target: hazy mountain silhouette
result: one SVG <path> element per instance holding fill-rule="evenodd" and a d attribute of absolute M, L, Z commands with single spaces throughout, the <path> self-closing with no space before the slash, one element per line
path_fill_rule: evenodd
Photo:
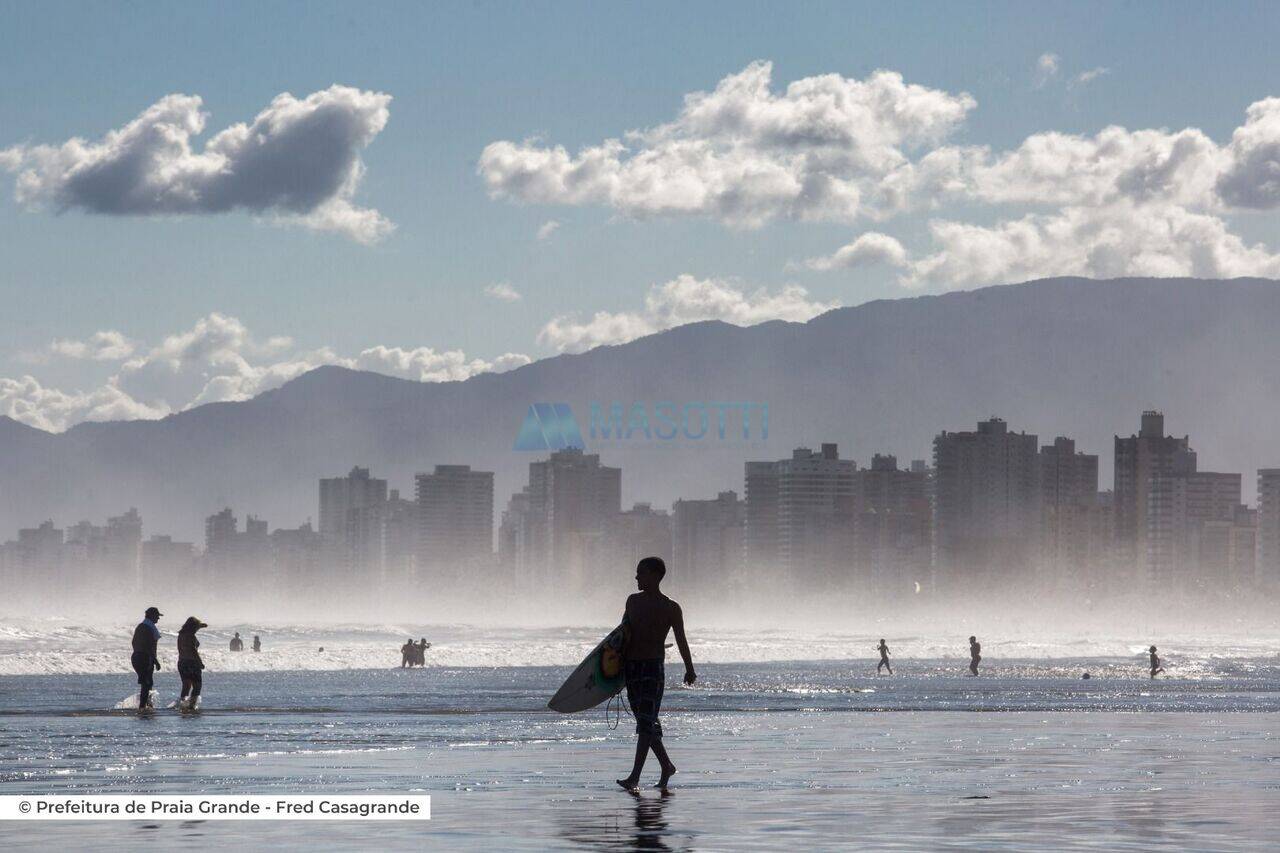
<path fill-rule="evenodd" d="M 440 463 L 464 463 L 497 472 L 497 514 L 539 454 L 513 452 L 512 445 L 530 402 L 568 401 L 586 432 L 587 401 L 756 401 L 770 405 L 770 434 L 763 450 L 719 449 L 714 441 L 653 442 L 632 450 L 601 449 L 607 463 L 623 465 L 624 499 L 666 505 L 677 496 L 708 497 L 723 489 L 741 490 L 743 458 L 781 458 L 795 445 L 837 441 L 843 454 L 866 464 L 873 452 L 896 452 L 901 462 L 930 456 L 932 437 L 941 429 L 971 429 L 978 419 L 1000 414 L 1016 430 L 1074 437 L 1079 449 L 1100 454 L 1104 480 L 1110 480 L 1112 435 L 1135 432 L 1142 408 L 1162 408 L 1170 432 L 1190 435 L 1203 469 L 1242 471 L 1249 495 L 1257 466 L 1280 464 L 1280 283 L 1266 280 L 1054 280 L 874 303 L 832 311 L 806 323 L 771 322 L 744 329 L 715 321 L 692 324 L 617 346 L 550 358 L 507 373 L 450 383 L 419 383 L 333 367 L 320 368 L 249 401 L 206 405 L 156 421 L 86 423 L 54 436 L 0 417 L 1 536 L 50 516 L 62 524 L 140 508 L 148 533 L 166 532 L 200 541 L 204 516 L 225 505 L 267 518 L 273 526 L 293 526 L 316 514 L 317 480 L 365 464 L 411 498 L 413 473 Z"/>

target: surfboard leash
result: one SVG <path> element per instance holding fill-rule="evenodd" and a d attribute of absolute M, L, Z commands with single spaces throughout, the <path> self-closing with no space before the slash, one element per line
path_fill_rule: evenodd
<path fill-rule="evenodd" d="M 621 692 L 611 697 L 606 704 L 605 713 L 605 718 L 606 724 L 609 730 L 616 730 L 620 725 L 621 713 L 622 707 Z M 614 719 L 610 723 L 610 708 L 614 706 L 616 702 L 616 710 L 614 713 Z M 634 711 L 629 710 L 634 715 Z"/>

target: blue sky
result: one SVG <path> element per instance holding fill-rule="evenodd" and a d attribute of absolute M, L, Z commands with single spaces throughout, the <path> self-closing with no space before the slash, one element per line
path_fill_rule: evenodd
<path fill-rule="evenodd" d="M 1280 13 L 1268 4 L 916 4 L 516 4 L 194 4 L 179 11 L 147 4 L 5 4 L 0 40 L 7 84 L 0 91 L 0 150 L 15 151 L 11 175 L 0 170 L 1 317 L 0 412 L 55 430 L 87 418 L 160 415 L 199 402 L 250 395 L 311 364 L 332 361 L 428 379 L 511 365 L 504 352 L 539 358 L 705 316 L 750 323 L 773 315 L 795 320 L 831 306 L 1060 273 L 1271 274 L 1280 269 L 1272 200 L 1228 191 L 1276 166 L 1279 120 L 1261 112 L 1248 148 L 1224 154 L 1250 105 L 1280 94 L 1280 68 L 1274 61 Z M 745 223 L 720 209 L 636 213 L 665 192 L 635 187 L 609 201 L 523 196 L 518 185 L 477 169 L 486 146 L 507 140 L 528 162 L 561 145 L 569 156 L 628 132 L 676 122 L 688 93 L 708 92 L 761 59 L 772 63 L 769 92 L 780 98 L 791 83 L 826 74 L 861 83 L 883 68 L 957 111 L 939 137 L 895 146 L 912 165 L 933 151 L 987 151 L 987 160 L 948 177 L 963 190 L 919 190 L 901 210 L 867 202 L 870 177 L 858 208 L 766 203 L 762 221 Z M 278 208 L 126 215 L 84 212 L 84 203 L 20 201 L 14 181 L 34 164 L 32 146 L 59 146 L 74 136 L 97 142 L 170 94 L 199 95 L 207 121 L 193 148 L 235 122 L 249 122 L 285 91 L 301 99 L 335 85 L 391 97 L 385 126 L 352 151 L 365 168 L 350 201 L 394 223 L 395 231 L 372 244 L 299 225 L 280 225 Z M 1039 205 L 1043 176 L 994 167 L 1031 136 L 1055 131 L 1089 140 L 1109 125 L 1168 131 L 1156 140 L 1121 139 L 1115 175 L 1175 150 L 1179 131 L 1198 128 L 1217 148 L 1186 139 L 1194 165 L 1159 197 L 1103 188 Z M 114 332 L 127 343 L 92 359 L 92 335 Z M 950 246 L 930 229 L 938 219 L 965 226 Z M 521 298 L 503 300 L 485 291 L 501 283 Z M 1188 240 L 1204 242 L 1193 256 L 1179 253 Z M 867 232 L 877 236 L 838 256 Z"/>

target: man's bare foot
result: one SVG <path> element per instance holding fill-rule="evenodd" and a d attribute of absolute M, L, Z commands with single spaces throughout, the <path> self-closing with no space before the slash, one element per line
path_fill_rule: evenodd
<path fill-rule="evenodd" d="M 637 793 L 638 789 L 638 781 L 628 778 L 615 780 L 618 785 L 625 790 L 631 793 Z"/>
<path fill-rule="evenodd" d="M 670 778 L 677 772 L 677 768 L 673 764 L 663 768 L 659 781 L 654 787 L 662 791 L 667 791 Z"/>

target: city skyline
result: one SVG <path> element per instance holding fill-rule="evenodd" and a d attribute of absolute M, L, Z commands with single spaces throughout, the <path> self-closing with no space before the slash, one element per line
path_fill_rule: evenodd
<path fill-rule="evenodd" d="M 511 496 L 497 519 L 492 473 L 463 464 L 440 464 L 413 475 L 415 499 L 407 500 L 364 466 L 319 481 L 317 524 L 271 530 L 267 520 L 248 513 L 242 530 L 231 505 L 206 517 L 203 548 L 158 532 L 144 539 L 143 516 L 133 507 L 99 527 L 86 519 L 62 529 L 48 519 L 0 545 L 0 574 L 19 590 L 43 577 L 43 594 L 68 599 L 170 587 L 195 571 L 231 597 L 250 584 L 321 604 L 327 595 L 369 604 L 393 589 L 420 590 L 446 599 L 491 587 L 526 596 L 557 588 L 588 596 L 605 587 L 604 578 L 649 555 L 674 560 L 697 594 L 740 595 L 753 584 L 799 592 L 841 589 L 867 599 L 905 600 L 913 594 L 945 595 L 982 590 L 1104 591 L 1113 595 L 1153 586 L 1181 595 L 1280 590 L 1280 469 L 1256 468 L 1259 504 L 1242 503 L 1242 474 L 1198 470 L 1191 439 L 1166 435 L 1163 413 L 1147 409 L 1131 436 L 1115 435 L 1112 463 L 1118 490 L 1099 489 L 1099 455 L 1077 450 L 1073 439 L 1016 432 L 994 415 L 968 431 L 941 430 L 934 439 L 931 462 L 918 458 L 901 468 L 893 455 L 875 454 L 867 466 L 841 457 L 836 443 L 798 449 L 779 461 L 744 460 L 741 488 L 722 489 L 715 499 L 678 497 L 667 511 L 640 500 L 627 509 L 620 498 L 624 470 L 603 464 L 601 456 L 570 448 L 528 463 L 528 484 Z"/>

